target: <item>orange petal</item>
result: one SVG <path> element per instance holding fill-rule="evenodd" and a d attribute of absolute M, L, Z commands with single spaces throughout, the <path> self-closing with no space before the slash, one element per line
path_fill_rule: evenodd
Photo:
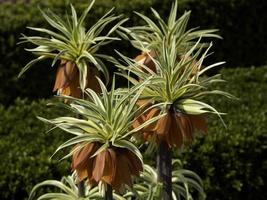
<path fill-rule="evenodd" d="M 151 104 L 149 100 L 138 100 L 136 104 L 140 107 L 142 107 L 144 110 Z"/>
<path fill-rule="evenodd" d="M 53 90 L 53 91 L 60 90 L 60 94 L 62 95 L 66 95 L 75 97 L 79 98 L 81 97 L 81 93 L 79 87 L 79 78 L 78 69 L 74 63 L 70 61 L 61 60 L 61 63 L 57 71 L 55 84 Z"/>
<path fill-rule="evenodd" d="M 69 81 L 74 80 L 72 79 L 76 76 L 79 76 L 78 69 L 76 65 L 74 65 L 76 64 L 70 61 L 68 61 L 65 66 L 64 70 L 64 74 L 67 80 Z"/>
<path fill-rule="evenodd" d="M 123 180 L 122 182 L 123 179 L 122 176 L 123 176 L 121 172 L 120 173 L 121 168 L 119 163 L 122 161 L 118 161 L 118 160 L 117 158 L 116 170 L 116 174 L 111 184 L 113 189 L 118 192 L 120 191 Z M 122 169 L 125 170 L 127 169 Z"/>
<path fill-rule="evenodd" d="M 139 61 L 143 61 L 141 60 L 145 61 L 146 57 L 146 55 L 143 51 L 142 53 L 134 58 L 134 60 L 138 62 Z M 143 62 L 142 63 L 143 65 Z"/>
<path fill-rule="evenodd" d="M 145 121 L 152 119 L 154 117 L 158 116 L 160 112 L 160 109 L 156 108 L 153 108 L 149 110 Z M 144 131 L 155 131 L 157 126 L 157 121 L 156 121 L 152 123 L 151 123 L 145 127 L 144 126 Z"/>
<path fill-rule="evenodd" d="M 87 86 L 85 87 L 90 88 L 96 92 L 100 93 L 101 92 L 101 88 L 97 79 L 96 76 L 99 77 L 100 73 L 99 75 L 99 72 L 96 67 L 88 67 L 87 83 Z"/>
<path fill-rule="evenodd" d="M 124 184 L 131 185 L 131 171 L 129 167 L 131 164 L 126 154 L 122 152 L 119 157 L 120 158 L 117 166 L 118 166 L 119 174 L 120 172 L 122 176 L 121 177 L 121 184 Z"/>
<path fill-rule="evenodd" d="M 82 92 L 80 88 L 79 77 L 80 76 L 75 76 L 73 80 L 71 81 L 69 86 L 70 90 L 70 94 L 69 95 L 76 98 L 81 98 L 82 94 Z"/>
<path fill-rule="evenodd" d="M 191 121 L 191 122 L 195 128 L 204 132 L 205 133 L 207 133 L 208 129 L 206 120 L 205 115 L 189 115 L 189 117 Z"/>
<path fill-rule="evenodd" d="M 79 170 L 75 171 L 77 172 L 78 183 L 79 182 L 83 180 L 88 177 L 87 169 L 81 169 L 83 170 Z"/>
<path fill-rule="evenodd" d="M 157 134 L 162 136 L 168 134 L 168 133 L 170 129 L 171 122 L 170 113 L 167 113 L 166 115 L 159 119 L 157 123 L 156 132 Z"/>
<path fill-rule="evenodd" d="M 145 119 L 145 117 L 143 113 L 142 115 L 141 115 L 134 119 L 133 123 L 132 127 L 133 125 L 133 128 L 137 128 L 138 127 L 142 124 L 144 123 Z"/>
<path fill-rule="evenodd" d="M 192 140 L 193 136 L 193 127 L 189 118 L 186 114 L 182 114 L 182 112 L 179 116 L 181 124 L 181 126 L 180 127 L 183 134 L 184 138 Z"/>
<path fill-rule="evenodd" d="M 175 115 L 177 114 L 173 114 L 172 123 L 172 128 L 169 134 L 170 134 L 170 139 L 169 144 L 174 145 L 176 145 L 179 149 L 182 146 L 183 142 L 183 135 L 180 127 L 181 125 L 180 118 Z"/>
<path fill-rule="evenodd" d="M 96 143 L 92 143 L 85 145 L 83 148 L 77 151 L 73 154 L 71 169 L 77 171 L 78 179 L 80 181 L 88 177 L 90 178 L 92 173 L 92 166 L 93 160 L 94 159 L 90 158 L 96 150 L 98 145 Z M 76 148 L 80 146 L 78 145 L 77 145 Z"/>
<path fill-rule="evenodd" d="M 116 169 L 117 165 L 116 167 L 117 158 L 115 150 L 114 150 L 110 148 L 111 149 L 108 149 L 110 157 L 111 157 L 112 163 L 111 167 L 112 169 L 112 180 L 113 180 L 116 174 Z"/>
<path fill-rule="evenodd" d="M 60 92 L 60 95 L 64 95 L 69 96 L 71 95 L 71 88 L 69 87 L 64 87 L 66 88 L 62 88 Z"/>
<path fill-rule="evenodd" d="M 109 184 L 111 184 L 115 175 L 116 165 L 116 154 L 114 157 L 115 151 L 114 153 L 113 149 L 110 148 L 108 149 L 107 150 L 105 161 L 105 165 L 103 174 L 102 179 L 104 181 Z"/>
<path fill-rule="evenodd" d="M 126 156 L 124 155 L 125 151 L 121 149 L 118 152 L 117 150 L 116 171 L 116 176 L 115 176 L 113 181 L 111 185 L 115 191 L 120 192 L 123 187 L 123 184 L 126 184 L 131 185 L 131 176 L 129 167 L 130 163 Z"/>
<path fill-rule="evenodd" d="M 126 154 L 128 161 L 129 159 L 129 165 L 130 163 L 129 168 L 130 170 L 132 175 L 137 175 L 135 176 L 139 175 L 139 172 L 143 170 L 143 167 L 141 162 L 137 156 L 130 151 L 128 149 L 125 154 Z"/>
<path fill-rule="evenodd" d="M 78 150 L 73 154 L 72 165 L 72 169 L 74 170 L 80 167 L 80 165 L 83 165 L 84 161 L 85 163 L 87 159 L 88 160 L 92 154 L 93 146 L 94 148 L 94 143 L 90 143 L 88 144 L 87 144 L 79 150 Z M 79 148 L 80 145 L 78 145 L 74 148 Z"/>
<path fill-rule="evenodd" d="M 91 158 L 88 160 L 87 167 L 87 172 L 89 183 L 89 184 L 93 186 L 97 183 L 94 179 L 92 175 L 93 171 L 94 162 L 95 158 Z"/>
<path fill-rule="evenodd" d="M 94 161 L 93 168 L 93 170 L 92 175 L 94 179 L 96 182 L 100 181 L 102 177 L 104 172 L 105 162 L 107 150 L 105 150 L 96 155 L 96 157 Z"/>
<path fill-rule="evenodd" d="M 56 74 L 56 78 L 54 86 L 53 91 L 54 92 L 60 89 L 62 89 L 65 84 L 66 84 L 67 80 L 65 76 L 64 75 L 64 69 L 65 65 L 60 65 L 57 70 Z"/>

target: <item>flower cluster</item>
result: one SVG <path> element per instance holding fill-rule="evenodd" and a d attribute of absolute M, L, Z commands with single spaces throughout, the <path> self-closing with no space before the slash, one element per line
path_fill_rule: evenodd
<path fill-rule="evenodd" d="M 213 82 L 221 82 L 220 75 L 204 76 L 206 71 L 222 64 L 221 62 L 206 66 L 202 65 L 207 56 L 212 44 L 202 43 L 202 37 L 220 37 L 214 33 L 218 30 L 206 30 L 186 29 L 190 15 L 189 11 L 177 19 L 177 0 L 172 6 L 168 20 L 165 22 L 156 11 L 152 9 L 156 22 L 141 14 L 136 12 L 147 24 L 143 26 L 131 27 L 121 27 L 127 19 L 120 19 L 122 16 L 114 16 L 110 11 L 100 19 L 88 30 L 82 25 L 94 2 L 94 0 L 78 19 L 74 6 L 71 6 L 72 16 L 65 21 L 58 16 L 51 12 L 42 12 L 45 19 L 56 31 L 40 28 L 29 28 L 35 31 L 47 34 L 47 37 L 22 36 L 22 40 L 38 46 L 33 49 L 26 49 L 38 56 L 23 68 L 20 75 L 35 63 L 48 58 L 54 59 L 52 65 L 59 63 L 53 91 L 59 93 L 59 98 L 63 99 L 68 103 L 62 105 L 73 113 L 76 117 L 60 117 L 53 119 L 38 118 L 43 121 L 72 134 L 71 138 L 59 146 L 55 153 L 65 148 L 72 148 L 65 158 L 72 157 L 71 169 L 77 176 L 77 183 L 86 180 L 91 187 L 103 184 L 120 193 L 125 189 L 124 185 L 133 186 L 133 177 L 140 175 L 144 168 L 143 157 L 135 141 L 140 135 L 149 142 L 163 143 L 168 145 L 167 152 L 177 146 L 179 150 L 188 141 L 192 141 L 195 132 L 207 133 L 207 114 L 216 114 L 221 118 L 221 113 L 205 102 L 205 97 L 212 94 L 216 94 L 232 98 L 230 94 L 222 91 L 210 89 Z M 100 47 L 120 38 L 110 36 L 116 32 L 133 44 L 142 53 L 133 59 L 118 53 L 122 59 L 118 61 L 110 56 L 96 53 Z M 128 88 L 115 89 L 115 75 L 109 92 L 99 77 L 101 72 L 108 83 L 109 76 L 108 71 L 102 59 L 111 61 L 120 70 L 119 74 L 129 80 Z M 159 195 L 147 194 L 141 190 L 152 192 L 149 185 L 141 183 L 138 187 L 134 186 L 136 193 L 130 193 L 128 197 L 137 194 L 136 200 Z M 146 165 L 142 177 L 155 177 L 154 169 Z M 104 36 L 100 36 L 105 27 L 117 21 Z M 78 195 L 65 188 L 74 199 Z M 182 187 L 177 185 L 179 181 L 175 179 L 174 184 L 178 189 Z M 152 178 L 153 184 L 161 179 L 156 180 Z M 144 196 L 139 198 L 139 193 Z M 195 182 L 198 188 L 199 183 Z"/>
<path fill-rule="evenodd" d="M 78 150 L 73 154 L 72 165 L 72 170 L 76 170 L 78 176 L 79 182 L 87 178 L 88 178 L 90 185 L 95 185 L 101 181 L 109 184 L 117 191 L 122 191 L 122 184 L 132 185 L 131 176 L 138 176 L 143 169 L 142 164 L 138 157 L 128 150 L 123 148 L 114 147 L 110 147 L 106 149 L 94 156 L 93 156 L 100 147 L 102 145 L 98 143 L 89 143 L 84 145 L 81 144 L 76 147 Z"/>

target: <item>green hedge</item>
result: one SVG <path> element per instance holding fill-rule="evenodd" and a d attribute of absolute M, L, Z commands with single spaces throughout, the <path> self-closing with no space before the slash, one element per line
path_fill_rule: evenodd
<path fill-rule="evenodd" d="M 224 118 L 227 125 L 227 129 L 225 129 L 220 121 L 214 117 L 209 120 L 211 124 L 208 135 L 204 137 L 200 137 L 183 155 L 186 162 L 186 167 L 193 170 L 203 178 L 208 199 L 213 200 L 235 200 L 239 199 L 246 200 L 263 200 L 267 199 L 267 193 L 266 189 L 267 179 L 267 162 L 266 158 L 267 152 L 267 92 L 267 67 L 262 68 L 240 69 L 241 68 L 222 70 L 223 77 L 228 81 L 227 85 L 223 84 L 220 87 L 240 98 L 240 100 L 235 102 L 230 102 L 223 99 L 210 98 L 210 103 L 217 106 L 220 111 L 228 112 Z"/>
<path fill-rule="evenodd" d="M 215 56 L 218 58 L 226 61 L 229 67 L 241 66 L 245 66 L 249 67 L 253 65 L 258 66 L 266 64 L 267 58 L 267 35 L 264 27 L 267 27 L 267 16 L 266 12 L 267 8 L 267 1 L 261 0 L 186 0 L 185 9 L 192 10 L 192 16 L 191 21 L 193 27 L 198 26 L 208 28 L 213 27 L 219 29 L 223 39 L 215 42 Z"/>
<path fill-rule="evenodd" d="M 47 118 L 58 116 L 64 113 L 58 109 L 51 109 L 46 106 L 46 101 L 31 102 L 27 100 L 22 100 L 18 99 L 13 106 L 6 109 L 2 106 L 0 108 L 0 160 L 0 199 L 4 200 L 21 199 L 27 199 L 29 193 L 34 185 L 49 178 L 53 178 L 60 179 L 63 175 L 70 174 L 70 167 L 68 161 L 60 162 L 59 164 L 58 159 L 49 159 L 59 144 L 66 140 L 67 135 L 59 131 L 55 131 L 52 133 L 45 133 L 48 127 L 36 118 L 37 115 L 49 117 Z"/>
<path fill-rule="evenodd" d="M 267 34 L 265 30 L 267 26 L 267 15 L 265 14 L 267 9 L 267 1 L 259 0 L 179 0 L 179 7 L 181 15 L 185 10 L 192 10 L 190 25 L 192 27 L 200 26 L 202 28 L 219 28 L 224 40 L 216 40 L 214 49 L 215 53 L 212 59 L 217 61 L 222 60 L 227 61 L 227 67 L 242 66 L 260 65 L 265 63 L 267 59 Z M 60 0 L 56 1 L 50 0 L 45 1 L 31 0 L 27 3 L 4 3 L 0 4 L 0 55 L 1 59 L 0 68 L 0 103 L 7 105 L 12 103 L 17 96 L 26 97 L 31 99 L 40 98 L 46 98 L 50 96 L 53 85 L 55 70 L 50 67 L 47 62 L 41 63 L 29 71 L 18 81 L 17 75 L 22 67 L 33 58 L 29 53 L 24 51 L 25 46 L 20 46 L 16 45 L 22 32 L 28 35 L 34 34 L 25 28 L 28 26 L 47 26 L 41 16 L 37 6 L 38 5 L 42 8 L 49 8 L 62 15 L 66 12 L 69 2 L 72 2 L 79 12 L 88 4 L 87 0 L 72 1 L 68 0 Z M 116 7 L 116 13 L 124 13 L 126 17 L 132 18 L 126 25 L 139 24 L 143 23 L 138 16 L 133 14 L 133 10 L 143 13 L 148 16 L 152 16 L 149 8 L 152 6 L 162 14 L 167 17 L 172 1 L 168 0 L 131 0 L 131 2 L 118 0 L 97 0 L 93 10 L 87 20 L 88 26 L 96 21 L 104 12 L 114 6 Z M 130 56 L 136 55 L 136 51 L 125 41 L 112 44 L 107 48 L 105 48 L 105 53 L 114 54 L 114 48 Z"/>
<path fill-rule="evenodd" d="M 266 186 L 267 174 L 267 162 L 265 158 L 267 154 L 267 92 L 267 66 L 262 68 L 238 69 L 228 69 L 222 70 L 222 74 L 229 84 L 218 85 L 241 99 L 235 102 L 230 102 L 224 99 L 214 97 L 209 100 L 211 104 L 216 106 L 221 111 L 225 111 L 228 113 L 224 118 L 228 128 L 224 128 L 219 120 L 215 117 L 210 117 L 210 126 L 208 134 L 204 137 L 198 137 L 190 148 L 185 149 L 181 155 L 185 163 L 185 167 L 198 173 L 204 181 L 204 185 L 208 200 L 234 200 L 238 199 L 247 200 L 265 200 L 267 196 Z M 32 102 L 25 100 L 17 100 L 14 105 L 7 108 L 0 107 L 0 191 L 0 199 L 26 199 L 27 194 L 36 183 L 52 177 L 58 179 L 62 176 L 70 173 L 69 165 L 67 162 L 59 163 L 54 159 L 50 163 L 49 158 L 60 143 L 65 140 L 68 135 L 56 130 L 48 134 L 44 134 L 48 127 L 35 118 L 37 115 L 49 118 L 62 115 L 64 111 L 57 109 L 55 110 L 45 106 L 48 101 L 43 101 Z"/>

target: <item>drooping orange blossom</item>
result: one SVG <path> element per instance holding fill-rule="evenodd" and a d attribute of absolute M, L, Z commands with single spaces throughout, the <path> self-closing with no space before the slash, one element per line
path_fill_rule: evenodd
<path fill-rule="evenodd" d="M 81 98 L 82 96 L 82 91 L 80 87 L 79 78 L 79 71 L 75 63 L 71 61 L 63 60 L 61 60 L 56 74 L 56 78 L 53 90 L 53 92 L 58 91 L 59 95 L 64 95 L 71 96 L 77 98 Z M 99 74 L 98 70 L 94 67 L 88 66 L 88 73 L 86 83 L 86 88 L 90 88 L 97 92 L 101 92 L 100 86 L 95 76 L 99 76 Z"/>
<path fill-rule="evenodd" d="M 193 137 L 193 133 L 198 130 L 202 131 L 203 133 L 207 133 L 207 128 L 206 115 L 202 114 L 198 115 L 191 115 L 184 113 L 175 111 L 174 109 L 169 109 L 166 115 L 155 122 L 145 127 L 139 131 L 143 136 L 144 140 L 151 140 L 152 136 L 156 138 L 156 143 L 159 144 L 162 140 L 167 142 L 170 147 L 176 146 L 180 148 L 186 140 L 191 141 Z M 139 126 L 148 120 L 159 115 L 161 111 L 159 108 L 155 107 L 145 112 L 144 111 L 149 108 L 153 104 L 148 100 L 139 100 L 137 103 L 138 106 L 143 107 L 141 110 L 142 114 L 137 117 L 133 123 L 133 127 L 137 127 Z M 157 57 L 157 53 L 153 50 L 147 53 L 143 52 L 134 59 L 137 62 L 139 62 L 147 67 L 154 72 L 157 73 L 155 64 L 152 59 Z M 198 70 L 194 62 L 190 67 L 192 67 L 191 77 L 195 75 Z M 148 71 L 143 68 L 144 73 Z M 180 56 L 180 60 L 181 58 L 184 56 Z"/>
<path fill-rule="evenodd" d="M 78 178 L 78 182 L 88 178 L 89 184 L 93 186 L 102 181 L 111 185 L 113 189 L 119 192 L 123 188 L 122 184 L 132 185 L 131 175 L 137 176 L 143 169 L 142 164 L 138 158 L 130 151 L 124 148 L 110 147 L 104 150 L 100 153 L 93 157 L 91 156 L 100 148 L 101 144 L 97 142 L 85 144 L 83 148 L 73 154 L 72 163 L 72 170 L 76 170 Z"/>

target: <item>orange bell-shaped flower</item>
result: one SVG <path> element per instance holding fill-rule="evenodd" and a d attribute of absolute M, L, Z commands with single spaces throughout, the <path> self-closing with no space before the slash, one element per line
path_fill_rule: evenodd
<path fill-rule="evenodd" d="M 191 115 L 180 112 L 173 111 L 169 110 L 163 117 L 140 130 L 138 134 L 142 134 L 144 139 L 150 141 L 152 137 L 155 137 L 158 144 L 162 140 L 166 141 L 170 147 L 174 146 L 181 147 L 186 140 L 191 141 L 193 137 L 193 133 L 197 130 L 199 130 L 205 133 L 207 132 L 207 126 L 206 119 L 204 115 Z M 153 108 L 138 116 L 134 121 L 133 126 L 134 128 L 154 117 L 158 116 L 160 113 L 160 108 Z"/>
<path fill-rule="evenodd" d="M 94 185 L 101 181 L 111 185 L 113 189 L 119 192 L 123 189 L 123 184 L 132 185 L 132 175 L 138 175 L 143 169 L 141 161 L 139 160 L 137 156 L 127 149 L 124 148 L 110 147 L 104 150 L 95 156 L 91 157 L 99 148 L 101 146 L 100 143 L 89 143 L 79 149 L 79 146 L 77 146 L 78 150 L 73 154 L 72 165 L 72 170 L 77 170 L 78 182 L 88 178 L 89 184 Z"/>
<path fill-rule="evenodd" d="M 82 90 L 80 89 L 79 76 L 79 71 L 75 63 L 71 61 L 61 60 L 61 62 L 58 68 L 56 75 L 56 80 L 54 85 L 53 92 L 58 91 L 60 95 L 64 95 L 71 96 L 77 98 L 81 98 L 82 96 Z M 100 92 L 100 86 L 95 76 L 99 76 L 99 73 L 96 68 L 92 67 L 88 67 L 88 72 L 87 79 L 86 88 L 90 87 L 92 89 L 97 92 Z"/>

